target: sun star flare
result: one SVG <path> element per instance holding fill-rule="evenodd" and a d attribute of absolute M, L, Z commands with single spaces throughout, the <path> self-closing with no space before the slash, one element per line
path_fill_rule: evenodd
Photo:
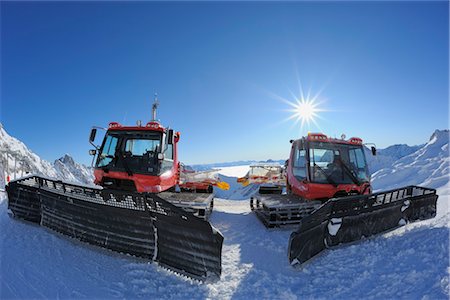
<path fill-rule="evenodd" d="M 296 100 L 296 102 L 288 102 L 293 107 L 288 111 L 293 114 L 288 118 L 289 120 L 294 119 L 296 124 L 300 123 L 302 130 L 305 125 L 310 128 L 311 123 L 318 127 L 316 119 L 320 118 L 319 113 L 323 111 L 320 107 L 320 103 L 316 101 L 316 98 L 308 99 L 301 98 Z"/>

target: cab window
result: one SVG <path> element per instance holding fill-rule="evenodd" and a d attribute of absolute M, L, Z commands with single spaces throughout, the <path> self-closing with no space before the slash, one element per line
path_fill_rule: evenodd
<path fill-rule="evenodd" d="M 106 166 L 111 163 L 114 157 L 117 145 L 118 139 L 117 137 L 110 135 L 109 134 L 106 138 L 101 154 L 99 155 L 98 162 L 98 167 L 102 167 Z"/>
<path fill-rule="evenodd" d="M 134 156 L 143 156 L 143 155 L 151 152 L 155 152 L 160 143 L 160 141 L 159 140 L 147 139 L 127 139 L 125 147 L 125 151 L 130 153 Z"/>
<path fill-rule="evenodd" d="M 173 160 L 173 146 L 172 144 L 168 144 L 164 154 L 164 158 L 166 159 Z"/>
<path fill-rule="evenodd" d="M 293 169 L 293 174 L 298 180 L 302 180 L 306 179 L 306 151 L 303 149 L 299 149 L 297 148 L 294 154 Z"/>

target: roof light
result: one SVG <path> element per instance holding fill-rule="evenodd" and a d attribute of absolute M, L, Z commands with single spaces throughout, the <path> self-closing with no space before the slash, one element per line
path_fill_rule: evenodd
<path fill-rule="evenodd" d="M 308 133 L 308 139 L 311 140 L 320 141 L 324 141 L 328 140 L 328 137 L 325 135 L 321 133 Z"/>
<path fill-rule="evenodd" d="M 357 144 L 359 145 L 363 143 L 362 139 L 355 137 L 353 137 L 349 139 L 349 142 L 353 144 Z"/>
<path fill-rule="evenodd" d="M 110 122 L 108 127 L 111 128 L 115 128 L 122 127 L 122 125 L 120 123 L 116 122 Z"/>
<path fill-rule="evenodd" d="M 161 126 L 158 122 L 154 121 L 150 121 L 152 122 L 148 122 L 146 125 L 146 127 L 157 129 L 162 127 Z"/>

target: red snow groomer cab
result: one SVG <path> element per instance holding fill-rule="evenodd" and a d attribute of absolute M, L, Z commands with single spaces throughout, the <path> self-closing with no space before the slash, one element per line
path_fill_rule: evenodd
<path fill-rule="evenodd" d="M 95 165 L 94 175 L 96 184 L 112 189 L 143 192 L 157 193 L 165 191 L 175 186 L 178 182 L 179 175 L 177 151 L 177 144 L 180 138 L 180 133 L 164 127 L 157 121 L 150 121 L 146 125 L 130 126 L 123 126 L 116 122 L 111 122 L 108 127 L 105 137 L 99 151 Z"/>
<path fill-rule="evenodd" d="M 327 200 L 331 198 L 367 194 L 371 193 L 370 176 L 363 147 L 363 143 L 362 139 L 355 137 L 345 140 L 345 136 L 341 139 L 330 138 L 323 134 L 319 133 L 310 133 L 307 136 L 297 140 L 291 140 L 292 145 L 289 159 L 286 166 L 287 178 L 287 186 L 288 192 L 299 196 L 307 200 Z M 376 155 L 376 149 L 372 146 L 372 154 Z"/>

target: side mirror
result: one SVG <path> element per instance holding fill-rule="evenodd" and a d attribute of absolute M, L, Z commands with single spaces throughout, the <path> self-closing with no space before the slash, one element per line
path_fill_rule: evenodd
<path fill-rule="evenodd" d="M 89 139 L 89 140 L 92 144 L 94 142 L 97 130 L 96 128 L 92 128 Z"/>
<path fill-rule="evenodd" d="M 169 129 L 167 135 L 167 143 L 170 144 L 174 144 L 174 133 L 173 129 Z"/>
<path fill-rule="evenodd" d="M 160 160 L 163 160 L 164 158 L 164 154 L 162 153 L 158 153 L 157 157 L 159 161 Z"/>
<path fill-rule="evenodd" d="M 373 145 L 371 148 L 372 155 L 375 156 L 376 156 L 376 151 L 377 151 L 375 147 Z"/>
<path fill-rule="evenodd" d="M 96 149 L 93 149 L 89 150 L 89 155 L 93 155 L 92 156 L 96 155 L 97 151 Z"/>

